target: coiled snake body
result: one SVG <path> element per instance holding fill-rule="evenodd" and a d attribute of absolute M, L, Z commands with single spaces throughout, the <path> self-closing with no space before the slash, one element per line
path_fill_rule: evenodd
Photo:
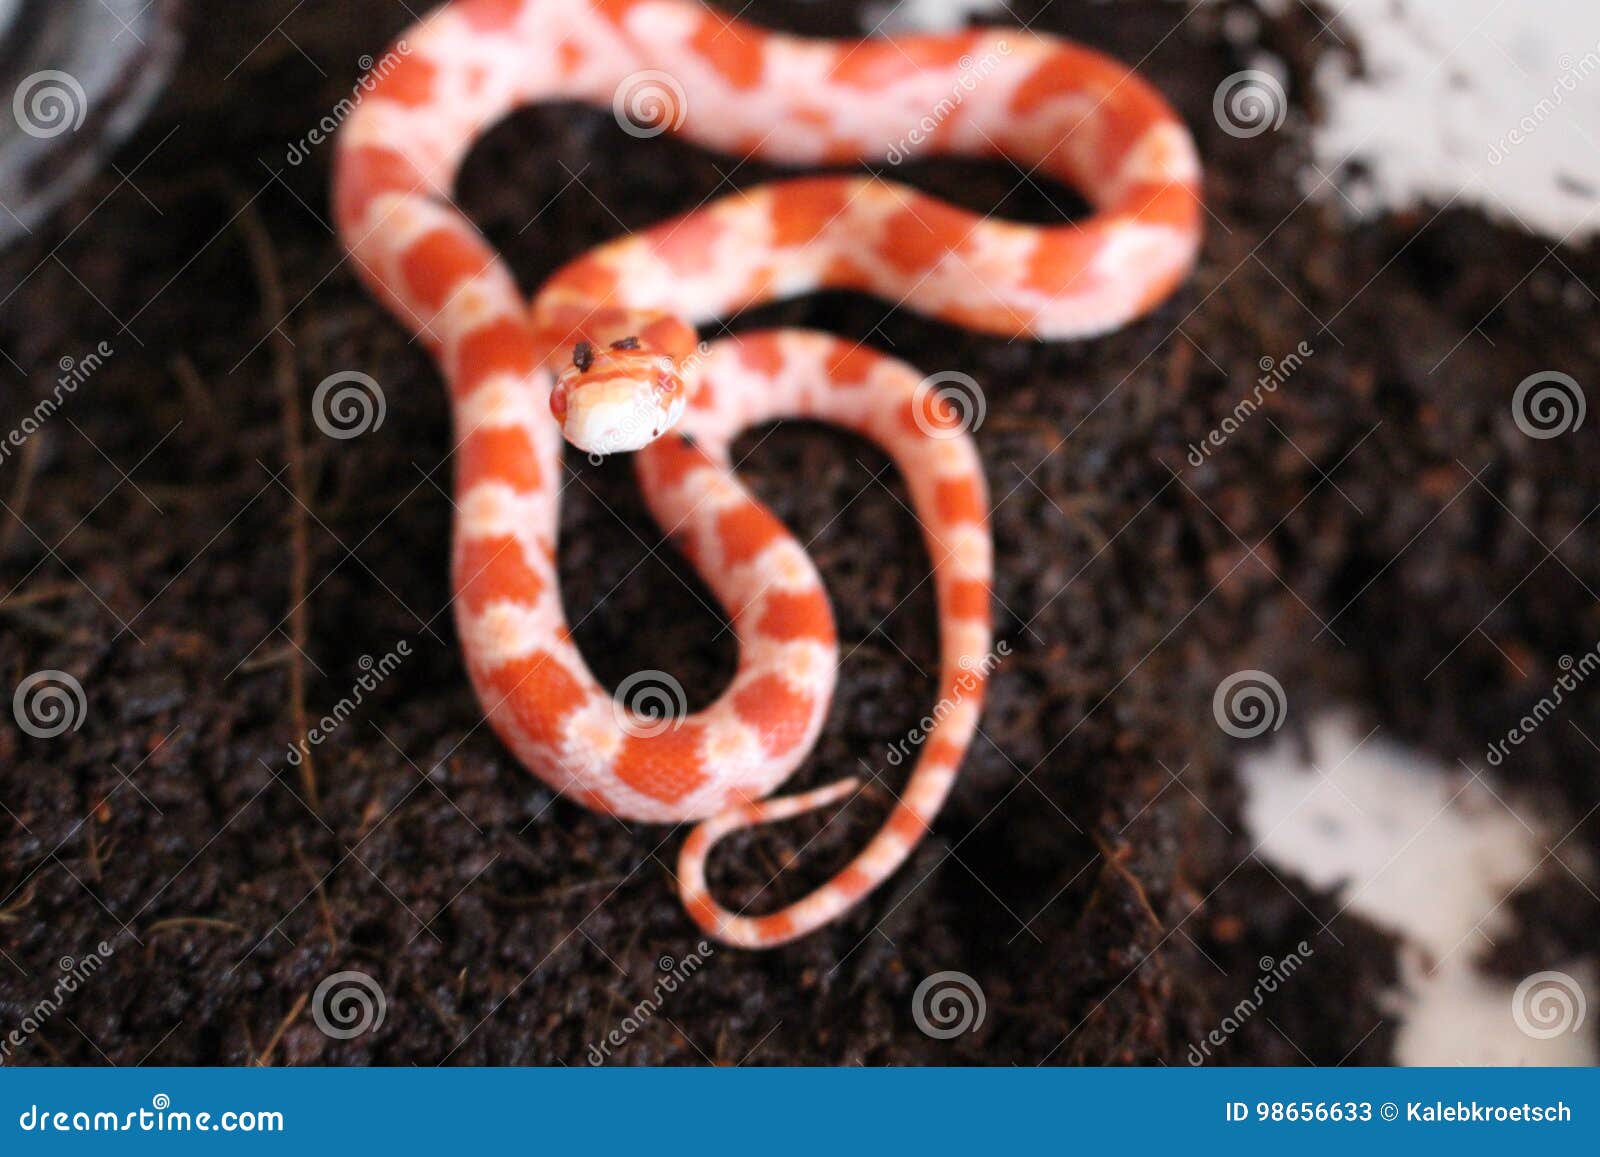
<path fill-rule="evenodd" d="M 730 944 L 762 948 L 806 934 L 847 910 L 902 864 L 945 800 L 976 725 L 991 646 L 989 610 L 992 554 L 984 479 L 974 446 L 947 398 L 907 365 L 826 333 L 792 330 L 747 333 L 699 347 L 696 327 L 765 301 L 830 287 L 856 289 L 973 330 L 1046 339 L 1082 337 L 1116 328 L 1160 302 L 1191 269 L 1200 236 L 1199 169 L 1190 137 L 1155 91 L 1124 67 L 1084 48 L 1010 29 L 863 42 L 800 40 L 725 18 L 691 0 L 460 0 L 408 30 L 339 134 L 334 193 L 337 227 L 364 281 L 430 350 L 450 387 L 458 442 L 453 570 L 458 627 L 470 676 L 495 731 L 526 766 L 572 799 L 630 821 L 700 821 L 681 850 L 678 879 L 686 909 L 707 932 Z M 713 843 L 732 830 L 817 809 L 851 792 L 853 779 L 790 798 L 766 799 L 810 751 L 832 694 L 838 649 L 830 603 L 806 551 L 731 473 L 729 444 L 747 426 L 790 416 L 836 423 L 878 443 L 902 471 L 932 559 L 941 644 L 940 711 L 888 821 L 846 869 L 810 895 L 768 916 L 732 913 L 710 897 L 704 867 Z M 885 157 L 918 125 L 921 152 L 1002 158 L 1080 189 L 1096 210 L 1086 220 L 1047 228 L 980 217 L 904 186 L 865 176 L 806 177 L 730 194 L 679 218 L 600 246 L 555 273 L 529 304 L 503 261 L 448 198 L 456 168 L 479 133 L 520 104 L 572 98 L 632 115 L 632 104 L 657 102 L 651 119 L 712 150 L 805 166 Z M 738 636 L 739 668 L 725 693 L 705 710 L 666 723 L 616 702 L 590 673 L 566 626 L 555 566 L 562 438 L 589 452 L 632 451 L 651 512 L 715 593 Z"/>

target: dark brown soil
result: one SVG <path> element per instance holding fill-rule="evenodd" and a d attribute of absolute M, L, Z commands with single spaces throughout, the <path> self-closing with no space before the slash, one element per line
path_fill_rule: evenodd
<path fill-rule="evenodd" d="M 620 1048 L 616 1063 L 1175 1063 L 1251 989 L 1260 958 L 1315 944 L 1303 980 L 1217 1052 L 1220 1063 L 1384 1062 L 1393 1034 L 1380 993 L 1395 974 L 1390 940 L 1323 895 L 1253 858 L 1211 692 L 1231 671 L 1264 667 L 1288 688 L 1291 731 L 1327 703 L 1352 703 L 1393 735 L 1472 763 L 1600 632 L 1600 554 L 1586 519 L 1600 500 L 1594 420 L 1570 436 L 1533 442 L 1511 422 L 1511 389 L 1536 369 L 1600 382 L 1600 253 L 1550 249 L 1460 210 L 1351 225 L 1337 196 L 1304 200 L 1304 93 L 1312 60 L 1332 43 L 1306 8 L 1234 46 L 1221 33 L 1230 4 L 1181 13 L 1169 2 L 1015 4 L 1017 17 L 1142 63 L 1199 134 L 1213 219 L 1199 275 L 1153 317 L 1105 340 L 1045 346 L 977 338 L 850 295 L 793 302 L 741 322 L 822 326 L 986 384 L 990 413 L 978 436 L 996 503 L 998 633 L 1015 651 L 997 673 L 980 740 L 934 836 L 892 884 L 839 924 L 779 952 L 719 952 Z M 409 17 L 391 0 L 315 5 L 198 3 L 181 79 L 110 169 L 29 242 L 0 256 L 0 418 L 10 430 L 55 384 L 58 360 L 111 344 L 106 364 L 0 470 L 0 689 L 44 668 L 71 672 L 88 697 L 82 729 L 48 740 L 0 726 L 0 1033 L 20 1023 L 56 981 L 59 959 L 113 944 L 111 961 L 8 1057 L 14 1063 L 579 1063 L 697 940 L 667 875 L 682 833 L 618 823 L 552 797 L 481 727 L 448 614 L 449 427 L 442 387 L 424 355 L 356 284 L 327 223 L 327 145 L 295 167 L 284 157 Z M 922 547 L 878 453 L 829 431 L 793 427 L 746 437 L 748 476 L 813 549 L 829 583 L 849 656 L 823 738 L 795 783 L 822 784 L 865 765 L 897 783 L 882 754 L 928 706 L 935 642 Z M 566 107 L 519 114 L 480 145 L 460 194 L 530 287 L 585 248 L 773 171 L 619 131 L 607 113 Z M 601 679 L 664 667 L 708 703 L 731 671 L 733 647 L 687 568 L 658 542 L 624 462 L 574 463 L 563 516 L 565 600 Z M 1600 711 L 1591 692 L 1517 751 L 1503 772 L 1564 799 L 1592 849 Z M 1238 141 L 1216 128 L 1211 95 L 1264 44 L 1289 59 L 1294 110 L 1281 131 Z M 1068 199 L 998 167 L 918 167 L 908 177 L 978 208 L 1049 220 Z M 323 437 L 304 413 L 316 383 L 342 369 L 372 374 L 389 401 L 383 426 L 349 442 Z M 350 968 L 376 978 L 388 1009 L 376 1031 L 336 1041 L 314 1026 L 307 999 L 325 975 Z M 946 1042 L 916 1029 L 910 1002 L 919 980 L 942 969 L 970 973 L 987 996 L 982 1028 Z M 723 894 L 748 901 L 821 826 L 809 821 L 731 841 L 714 865 Z M 1262 357 L 1281 358 L 1304 340 L 1316 351 L 1286 388 L 1199 469 L 1185 455 L 1246 393 Z M 401 639 L 413 653 L 314 754 L 317 807 L 284 750 Z M 1530 943 L 1595 952 L 1593 898 L 1572 885 L 1519 900 Z M 884 815 L 883 791 L 830 825 L 762 906 L 838 867 Z M 773 26 L 832 36 L 857 30 L 850 5 L 771 1 L 745 14 Z"/>

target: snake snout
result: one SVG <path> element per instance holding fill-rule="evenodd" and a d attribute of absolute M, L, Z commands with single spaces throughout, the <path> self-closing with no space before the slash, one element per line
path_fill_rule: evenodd
<path fill-rule="evenodd" d="M 575 346 L 572 363 L 558 374 L 550 399 L 551 410 L 569 443 L 590 454 L 622 453 L 641 449 L 671 429 L 683 415 L 687 393 L 674 359 L 645 347 L 637 338 L 626 338 L 601 349 L 582 341 Z"/>

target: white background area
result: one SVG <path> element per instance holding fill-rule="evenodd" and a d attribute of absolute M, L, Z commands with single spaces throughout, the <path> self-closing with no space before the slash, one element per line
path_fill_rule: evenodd
<path fill-rule="evenodd" d="M 1306 188 L 1340 200 L 1361 215 L 1411 207 L 1473 206 L 1502 222 L 1563 242 L 1582 244 L 1600 231 L 1600 3 L 1595 0 L 1324 0 L 1315 11 L 1329 24 L 1315 34 L 1326 52 L 1313 79 L 1322 112 L 1318 123 L 1309 127 L 1315 167 L 1305 174 Z M 868 9 L 865 32 L 946 31 L 964 27 L 970 18 L 1005 19 L 1005 0 L 882 0 Z M 1281 62 L 1260 52 L 1242 63 L 1284 80 L 1291 102 L 1304 107 L 1304 95 L 1295 93 Z M 1267 19 L 1300 6 L 1300 0 L 1258 0 Z M 1180 42 L 1187 32 L 1180 26 L 1171 37 Z M 1333 176 L 1339 192 L 1322 179 Z"/>

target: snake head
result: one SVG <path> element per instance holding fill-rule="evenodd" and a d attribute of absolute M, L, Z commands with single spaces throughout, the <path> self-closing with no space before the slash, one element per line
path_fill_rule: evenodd
<path fill-rule="evenodd" d="M 601 455 L 641 449 L 671 429 L 683 415 L 688 394 L 674 359 L 630 337 L 600 348 L 584 340 L 575 345 L 571 363 L 558 373 L 550 398 L 550 407 L 568 442 L 584 452 Z"/>

